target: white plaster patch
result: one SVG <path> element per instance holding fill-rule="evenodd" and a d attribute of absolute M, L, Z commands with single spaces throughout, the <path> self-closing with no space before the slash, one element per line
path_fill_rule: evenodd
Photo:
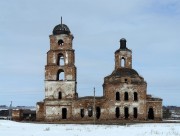
<path fill-rule="evenodd" d="M 60 112 L 61 108 L 59 106 L 55 106 L 51 107 L 50 106 L 46 106 L 46 116 L 54 115 L 58 115 L 62 112 Z"/>
<path fill-rule="evenodd" d="M 74 109 L 73 110 L 74 114 L 76 114 L 80 113 L 80 109 L 78 108 Z"/>
<path fill-rule="evenodd" d="M 37 111 L 39 111 L 39 105 L 37 105 L 36 108 Z"/>
<path fill-rule="evenodd" d="M 115 107 L 111 106 L 109 109 L 109 112 L 112 113 L 110 114 L 115 113 Z"/>
<path fill-rule="evenodd" d="M 53 63 L 56 64 L 56 56 L 54 52 L 53 55 Z"/>
<path fill-rule="evenodd" d="M 72 80 L 72 75 L 67 75 L 66 78 L 68 80 Z"/>
<path fill-rule="evenodd" d="M 67 52 L 65 53 L 66 59 L 65 60 L 65 64 L 68 64 L 68 53 Z"/>
<path fill-rule="evenodd" d="M 74 96 L 75 90 L 75 82 L 73 81 L 57 81 L 59 82 L 55 81 L 45 81 L 45 97 L 51 99 L 58 99 L 58 94 L 61 90 L 62 93 L 62 97 L 71 98 Z"/>

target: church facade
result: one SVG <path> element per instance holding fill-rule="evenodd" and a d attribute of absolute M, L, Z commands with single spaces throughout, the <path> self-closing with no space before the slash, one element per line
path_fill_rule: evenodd
<path fill-rule="evenodd" d="M 115 66 L 113 72 L 109 75 L 104 78 L 103 89 L 103 96 L 99 97 L 90 96 L 84 97 L 78 97 L 77 89 L 76 73 L 75 58 L 75 54 L 72 43 L 74 37 L 71 33 L 67 25 L 61 23 L 54 27 L 52 35 L 50 35 L 50 49 L 47 53 L 47 64 L 45 67 L 45 99 L 41 102 L 37 102 L 36 117 L 37 121 L 46 121 L 51 122 L 55 121 L 62 122 L 94 121 L 99 122 L 103 122 L 107 121 L 111 122 L 136 121 L 148 121 L 146 120 L 158 121 L 162 120 L 162 99 L 153 97 L 147 94 L 147 84 L 143 77 L 139 75 L 137 71 L 132 68 L 132 51 L 128 49 L 126 43 L 126 39 L 122 38 L 120 41 L 120 46 L 115 52 Z"/>

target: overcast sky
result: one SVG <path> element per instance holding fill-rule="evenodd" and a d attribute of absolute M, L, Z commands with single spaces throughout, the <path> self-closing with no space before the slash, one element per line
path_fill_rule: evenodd
<path fill-rule="evenodd" d="M 133 55 L 133 68 L 148 82 L 147 93 L 163 98 L 163 105 L 175 105 L 180 106 L 180 17 L 180 0 L 12 0 L 1 0 L 0 3 L 0 105 L 9 105 L 12 100 L 14 105 L 30 105 L 35 106 L 37 101 L 42 101 L 44 98 L 44 67 L 46 64 L 46 53 L 49 49 L 49 37 L 52 33 L 53 28 L 60 23 L 61 15 L 63 18 L 63 23 L 67 25 L 74 36 L 73 47 L 75 50 L 75 55 L 77 71 L 77 90 L 80 96 L 93 95 L 93 87 L 96 87 L 96 94 L 101 96 L 103 91 L 102 85 L 105 76 L 109 75 L 114 69 L 114 53 L 119 47 L 119 39 L 126 38 L 128 48 L 132 49 Z"/>

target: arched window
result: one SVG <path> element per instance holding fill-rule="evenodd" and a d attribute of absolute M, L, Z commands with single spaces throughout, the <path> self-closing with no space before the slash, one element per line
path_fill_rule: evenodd
<path fill-rule="evenodd" d="M 101 114 L 101 110 L 100 107 L 96 107 L 96 118 L 99 119 Z"/>
<path fill-rule="evenodd" d="M 125 83 L 128 83 L 128 79 L 126 77 L 124 80 Z"/>
<path fill-rule="evenodd" d="M 134 117 L 135 118 L 137 118 L 138 115 L 137 108 L 135 108 L 133 109 Z"/>
<path fill-rule="evenodd" d="M 119 101 L 120 99 L 120 93 L 118 92 L 116 92 L 116 100 Z"/>
<path fill-rule="evenodd" d="M 115 117 L 116 115 L 116 118 L 119 118 L 120 115 L 120 111 L 119 107 L 116 107 L 115 111 L 116 113 Z"/>
<path fill-rule="evenodd" d="M 124 100 L 127 101 L 128 101 L 128 92 L 125 92 L 124 95 Z"/>
<path fill-rule="evenodd" d="M 80 109 L 80 113 L 82 118 L 84 117 L 84 109 Z"/>
<path fill-rule="evenodd" d="M 64 71 L 63 70 L 59 70 L 57 74 L 57 80 L 63 81 L 65 78 Z"/>
<path fill-rule="evenodd" d="M 58 56 L 58 60 L 57 65 L 62 66 L 64 66 L 65 62 L 64 55 L 60 53 Z"/>
<path fill-rule="evenodd" d="M 129 115 L 129 111 L 128 107 L 125 107 L 124 110 L 125 119 L 128 119 Z"/>
<path fill-rule="evenodd" d="M 134 92 L 134 101 L 138 101 L 138 96 L 137 92 Z"/>
<path fill-rule="evenodd" d="M 92 117 L 93 113 L 93 108 L 92 107 L 88 107 L 88 116 L 91 117 Z"/>
<path fill-rule="evenodd" d="M 58 42 L 58 45 L 62 46 L 64 43 L 64 42 L 61 38 Z"/>
<path fill-rule="evenodd" d="M 59 92 L 58 95 L 58 99 L 62 99 L 62 92 Z"/>
<path fill-rule="evenodd" d="M 125 58 L 123 56 L 121 59 L 121 67 L 125 67 Z"/>

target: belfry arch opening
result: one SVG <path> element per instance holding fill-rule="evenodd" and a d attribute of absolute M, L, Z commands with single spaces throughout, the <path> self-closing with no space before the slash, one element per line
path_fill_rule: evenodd
<path fill-rule="evenodd" d="M 65 42 L 61 39 L 59 40 L 58 41 L 58 45 L 62 46 L 64 43 Z"/>
<path fill-rule="evenodd" d="M 62 66 L 64 66 L 65 62 L 64 55 L 60 53 L 58 56 L 58 58 L 57 65 Z"/>
<path fill-rule="evenodd" d="M 152 107 L 150 107 L 148 111 L 148 119 L 153 120 L 154 120 L 154 111 Z"/>
<path fill-rule="evenodd" d="M 64 70 L 59 70 L 57 74 L 57 80 L 62 81 L 66 78 L 65 77 Z"/>
<path fill-rule="evenodd" d="M 120 65 L 121 67 L 125 67 L 125 65 L 126 61 L 124 57 L 122 57 L 120 61 Z"/>

